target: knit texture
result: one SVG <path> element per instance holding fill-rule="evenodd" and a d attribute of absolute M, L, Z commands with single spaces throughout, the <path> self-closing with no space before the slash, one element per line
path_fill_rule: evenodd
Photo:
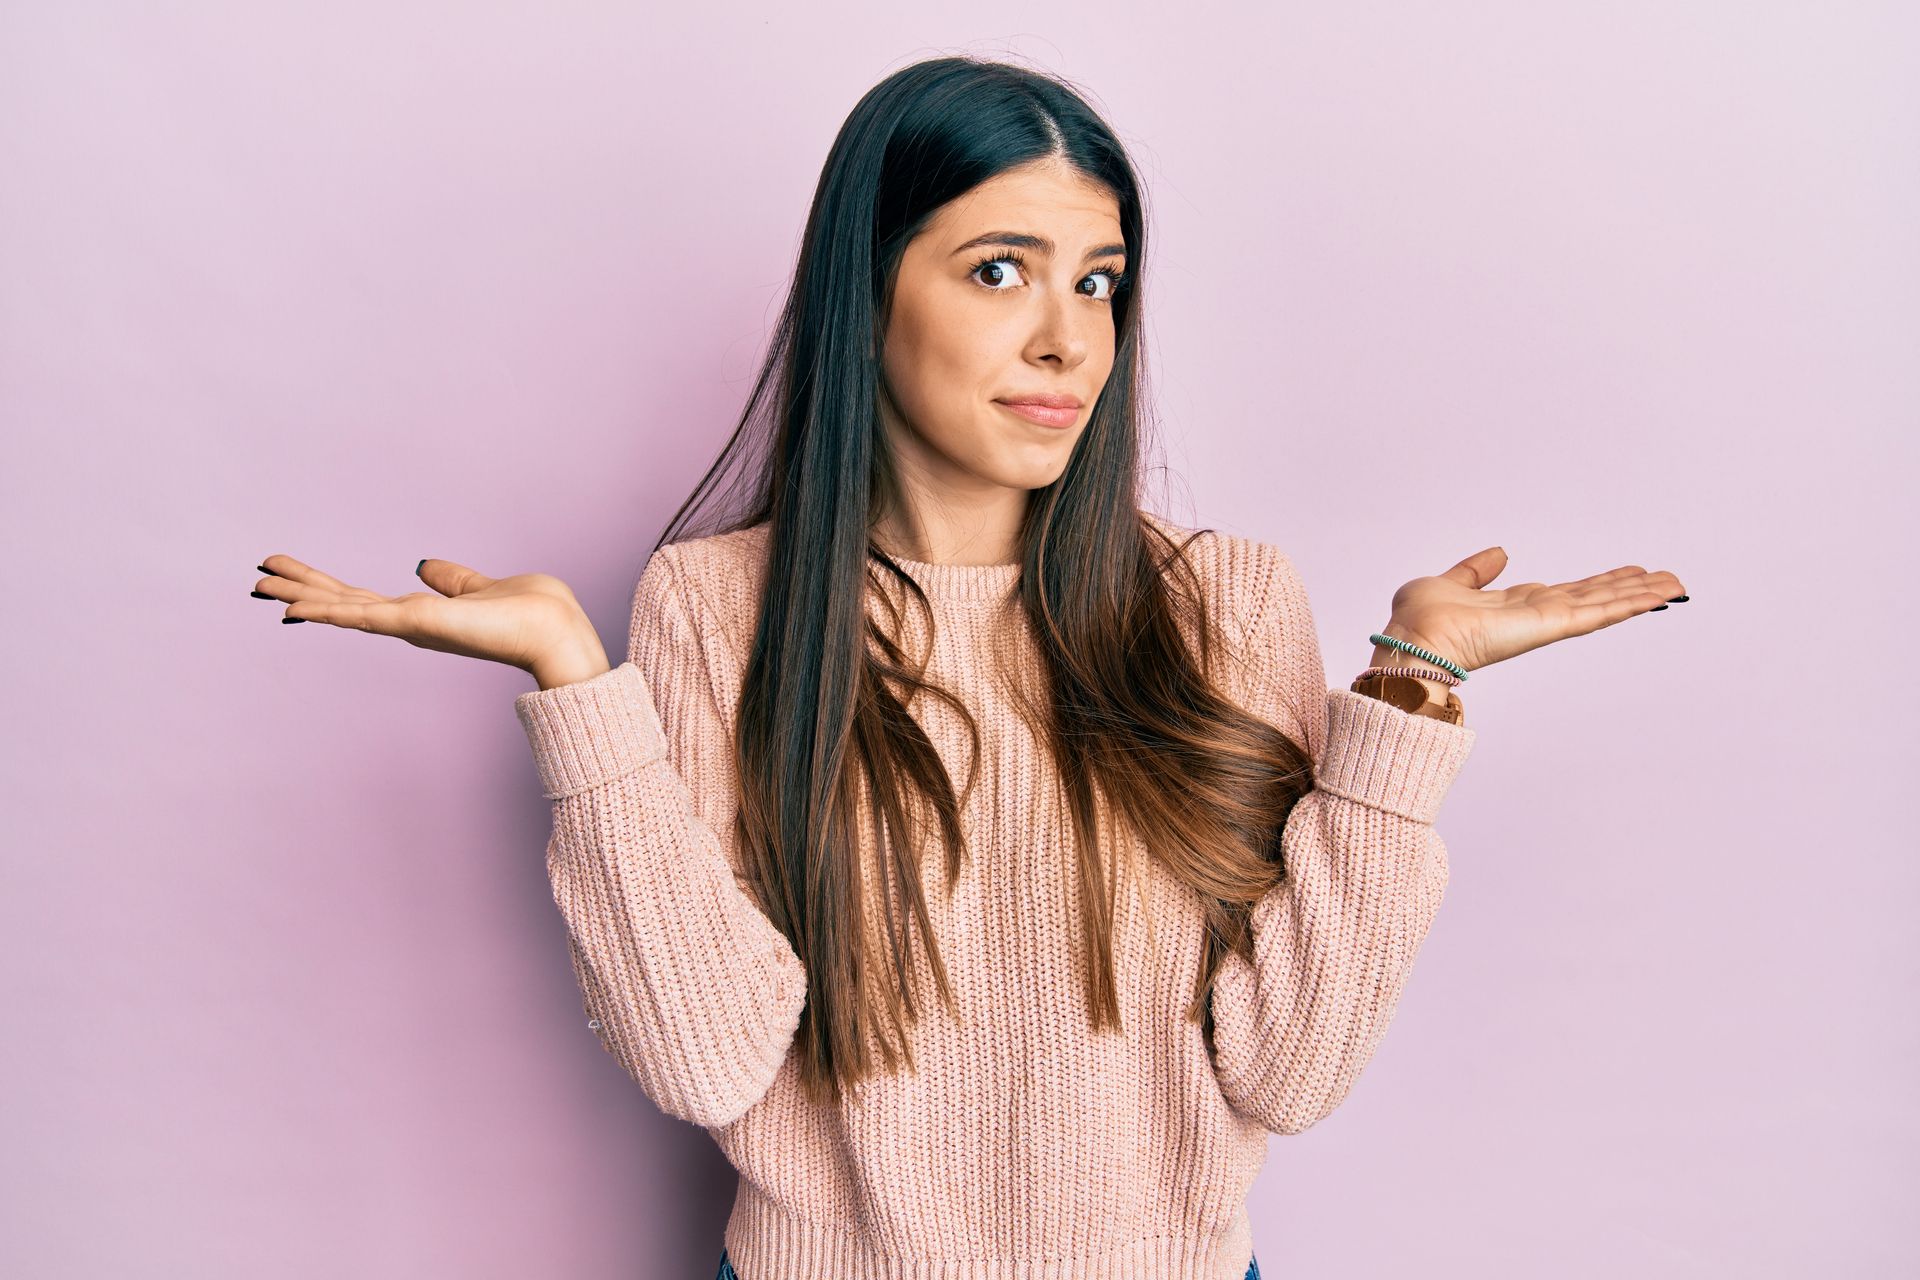
<path fill-rule="evenodd" d="M 1229 697 L 1307 747 L 1316 779 L 1281 833 L 1286 876 L 1253 910 L 1255 963 L 1228 956 L 1213 994 L 1217 1061 L 1185 1012 L 1201 962 L 1201 908 L 1193 893 L 1145 856 L 1127 879 L 1115 919 L 1114 960 L 1125 1031 L 1092 1034 L 1083 988 L 1071 828 L 1049 759 L 994 674 L 1040 670 L 1014 595 L 1020 566 L 902 563 L 934 604 L 932 679 L 960 695 L 981 726 L 982 776 L 962 814 L 969 845 L 950 895 L 937 839 L 929 844 L 926 901 L 959 1008 L 939 1000 L 923 946 L 916 949 L 922 1016 L 911 1030 L 918 1069 L 868 1081 L 830 1108 L 807 1103 L 792 1047 L 808 984 L 796 952 L 758 908 L 732 831 L 737 802 L 731 735 L 764 576 L 765 525 L 661 547 L 644 569 L 633 596 L 627 660 L 597 677 L 515 698 L 554 820 L 546 861 L 591 1027 L 623 1069 L 663 1111 L 706 1128 L 741 1174 L 723 1245 L 743 1280 L 1240 1280 L 1254 1250 L 1245 1201 L 1273 1134 L 1299 1134 L 1342 1103 L 1385 1032 L 1446 887 L 1449 860 L 1433 819 L 1476 734 L 1327 683 L 1306 593 L 1287 555 L 1257 540 L 1208 532 L 1188 548 L 1235 655 L 1216 676 Z M 911 704 L 959 787 L 970 765 L 964 722 L 938 698 Z M 908 610 L 908 653 L 918 652 L 925 626 Z"/>

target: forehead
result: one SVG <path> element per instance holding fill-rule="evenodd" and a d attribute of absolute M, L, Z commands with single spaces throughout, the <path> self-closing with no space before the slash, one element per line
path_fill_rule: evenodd
<path fill-rule="evenodd" d="M 1077 241 L 1122 240 L 1118 201 L 1105 187 L 1059 164 L 1035 164 L 1003 172 L 973 188 L 944 206 L 928 226 L 933 235 L 954 244 L 991 229 L 1041 234 L 1074 249 Z"/>

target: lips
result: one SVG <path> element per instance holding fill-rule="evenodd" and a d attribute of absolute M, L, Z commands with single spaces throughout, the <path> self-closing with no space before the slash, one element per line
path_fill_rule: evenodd
<path fill-rule="evenodd" d="M 997 403 L 1023 418 L 1043 426 L 1061 428 L 1073 426 L 1079 418 L 1082 402 L 1077 396 L 1065 393 L 1032 393 L 997 399 Z"/>
<path fill-rule="evenodd" d="M 1010 412 L 1037 424 L 1052 428 L 1069 428 L 1077 422 L 1080 412 L 1077 400 L 1065 406 L 1052 406 L 1034 399 L 1023 399 L 1018 401 L 999 400 L 995 402 Z"/>
<path fill-rule="evenodd" d="M 1064 393 L 1034 393 L 1001 398 L 999 402 L 1011 405 L 1030 404 L 1039 405 L 1044 407 L 1078 409 L 1083 402 L 1076 396 Z"/>

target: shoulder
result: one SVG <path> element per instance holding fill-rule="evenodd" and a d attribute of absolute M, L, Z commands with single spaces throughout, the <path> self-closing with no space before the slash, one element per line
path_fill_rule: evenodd
<path fill-rule="evenodd" d="M 1205 528 L 1188 543 L 1188 552 L 1219 631 L 1230 649 L 1223 687 L 1229 695 L 1261 719 L 1280 727 L 1308 750 L 1317 753 L 1324 720 L 1325 672 L 1314 617 L 1302 579 L 1288 554 L 1272 542 Z M 1195 531 L 1161 523 L 1177 544 Z"/>
<path fill-rule="evenodd" d="M 633 594 L 629 644 L 645 627 L 687 628 L 710 646 L 717 643 L 732 655 L 743 657 L 749 650 L 762 596 L 768 528 L 764 523 L 721 533 L 684 539 L 658 547 L 645 565 Z"/>
<path fill-rule="evenodd" d="M 1205 593 L 1207 606 L 1232 639 L 1244 642 L 1268 641 L 1276 627 L 1285 628 L 1297 620 L 1305 589 L 1290 556 L 1276 544 L 1214 528 L 1185 526 L 1142 510 L 1143 519 L 1169 538 L 1175 547 L 1183 546 Z"/>
<path fill-rule="evenodd" d="M 690 608 L 724 609 L 741 599 L 758 600 L 764 573 L 769 527 L 764 523 L 735 530 L 682 540 L 662 546 L 654 554 L 643 575 L 657 572 L 655 561 L 679 583 Z"/>

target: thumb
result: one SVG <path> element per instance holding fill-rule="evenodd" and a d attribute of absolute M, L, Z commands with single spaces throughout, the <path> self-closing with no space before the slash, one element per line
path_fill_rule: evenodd
<path fill-rule="evenodd" d="M 1475 589 L 1486 586 L 1507 566 L 1508 558 L 1503 548 L 1496 546 L 1486 548 L 1463 559 L 1440 575 Z"/>
<path fill-rule="evenodd" d="M 416 567 L 416 574 L 427 586 L 446 597 L 457 597 L 483 588 L 495 581 L 466 566 L 445 559 L 425 558 Z"/>

